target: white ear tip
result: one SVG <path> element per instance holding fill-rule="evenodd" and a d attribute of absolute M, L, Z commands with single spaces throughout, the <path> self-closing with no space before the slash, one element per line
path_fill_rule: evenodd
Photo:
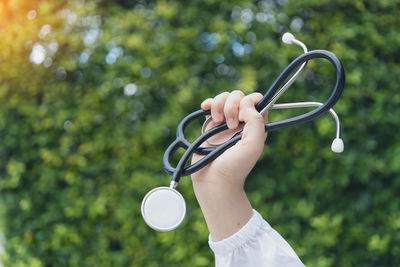
<path fill-rule="evenodd" d="M 285 33 L 284 33 L 282 37 L 282 41 L 287 44 L 292 44 L 292 41 L 296 38 L 293 36 L 294 35 L 288 32 L 287 32 Z"/>
<path fill-rule="evenodd" d="M 331 147 L 332 151 L 336 153 L 340 153 L 344 151 L 344 144 L 342 139 L 340 138 L 335 138 L 332 143 Z"/>

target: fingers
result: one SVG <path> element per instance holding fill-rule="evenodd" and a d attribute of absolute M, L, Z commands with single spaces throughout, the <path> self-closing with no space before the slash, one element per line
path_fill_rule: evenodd
<path fill-rule="evenodd" d="M 228 98 L 229 94 L 227 91 L 216 96 L 213 100 L 211 104 L 211 115 L 215 123 L 221 123 L 223 122 L 225 117 L 223 111 L 226 100 Z"/>
<path fill-rule="evenodd" d="M 265 125 L 268 113 L 263 116 L 255 109 L 256 104 L 262 99 L 261 93 L 254 93 L 246 96 L 240 91 L 234 91 L 230 93 L 225 92 L 212 99 L 207 99 L 203 101 L 201 107 L 206 110 L 211 110 L 212 120 L 209 121 L 210 127 L 220 124 L 226 117 L 227 124 L 230 129 L 217 134 L 209 139 L 214 143 L 220 144 L 232 137 L 235 133 L 242 130 L 242 139 L 232 147 L 227 150 L 213 163 L 218 162 L 224 166 L 228 164 L 235 174 L 242 172 L 248 173 L 254 165 L 261 154 L 264 147 L 264 143 L 267 135 L 265 132 Z M 195 161 L 202 157 L 194 154 L 193 159 Z M 217 140 L 212 140 L 213 137 Z M 238 122 L 245 122 L 240 124 Z"/>
<path fill-rule="evenodd" d="M 255 116 L 260 117 L 262 118 L 261 114 L 255 109 L 255 105 L 261 100 L 262 96 L 260 93 L 253 93 L 248 95 L 241 99 L 240 104 L 239 120 L 244 122 L 246 123 L 250 120 L 255 118 Z"/>
<path fill-rule="evenodd" d="M 240 101 L 244 98 L 244 94 L 242 91 L 236 90 L 231 92 L 226 100 L 224 107 L 224 112 L 227 124 L 229 129 L 235 129 L 238 127 L 239 123 L 239 117 L 238 119 Z"/>
<path fill-rule="evenodd" d="M 229 129 L 236 129 L 238 126 L 240 121 L 249 122 L 247 121 L 253 120 L 260 117 L 263 118 L 254 108 L 255 104 L 261 100 L 262 96 L 260 93 L 255 93 L 245 96 L 242 91 L 236 90 L 230 93 L 226 92 L 222 93 L 218 95 L 214 98 L 209 98 L 203 101 L 201 105 L 201 109 L 207 110 L 211 109 L 211 114 L 214 126 L 226 121 Z M 267 114 L 263 116 L 266 118 L 262 121 L 267 121 Z"/>
<path fill-rule="evenodd" d="M 252 146 L 256 149 L 260 148 L 262 150 L 266 137 L 265 128 L 264 126 L 267 118 L 267 114 L 263 116 L 255 109 L 255 105 L 262 99 L 262 95 L 258 93 L 254 93 L 245 97 L 240 101 L 239 114 L 239 120 L 246 122 L 243 131 L 242 140 L 247 146 Z"/>
<path fill-rule="evenodd" d="M 206 99 L 201 103 L 201 107 L 203 110 L 207 110 L 211 109 L 211 104 L 213 99 L 212 98 L 208 98 Z"/>
<path fill-rule="evenodd" d="M 211 115 L 213 119 L 214 123 L 219 124 L 225 121 L 227 122 L 228 128 L 232 129 L 236 129 L 239 125 L 239 121 L 238 117 L 240 101 L 244 96 L 244 92 L 237 90 L 235 90 L 230 93 L 226 92 L 217 95 L 214 99 L 210 98 L 203 101 L 201 105 L 201 109 L 207 110 L 211 109 Z"/>

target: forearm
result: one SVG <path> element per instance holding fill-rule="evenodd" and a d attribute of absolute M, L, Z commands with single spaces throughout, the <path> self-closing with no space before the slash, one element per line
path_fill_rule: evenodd
<path fill-rule="evenodd" d="M 218 241 L 226 238 L 237 232 L 242 226 L 246 224 L 251 217 L 253 213 L 252 207 L 242 186 L 238 186 L 237 184 L 224 184 L 212 183 L 201 181 L 193 181 L 194 192 L 201 208 L 213 241 Z"/>
<path fill-rule="evenodd" d="M 253 216 L 253 211 L 250 203 L 244 191 L 244 183 L 251 170 L 256 163 L 263 149 L 266 136 L 264 123 L 267 121 L 267 117 L 263 117 L 255 108 L 256 103 L 258 103 L 263 96 L 258 93 L 251 94 L 247 96 L 237 90 L 231 93 L 223 93 L 212 99 L 205 100 L 202 104 L 202 109 L 211 111 L 212 116 L 214 123 L 219 124 L 225 120 L 230 130 L 237 130 L 238 122 L 244 122 L 241 140 L 220 155 L 212 162 L 202 169 L 192 174 L 193 187 L 207 224 L 213 241 L 218 241 L 227 238 L 239 231 L 249 220 Z M 194 153 L 192 160 L 193 163 L 201 160 L 202 156 Z M 203 145 L 207 146 L 207 142 Z"/>

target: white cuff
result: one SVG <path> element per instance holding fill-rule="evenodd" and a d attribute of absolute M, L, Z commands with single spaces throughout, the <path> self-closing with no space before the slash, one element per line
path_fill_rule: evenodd
<path fill-rule="evenodd" d="M 212 250 L 215 254 L 227 254 L 238 248 L 242 246 L 259 233 L 259 231 L 262 231 L 266 229 L 271 229 L 271 227 L 262 217 L 257 211 L 253 209 L 253 215 L 247 223 L 237 232 L 231 236 L 225 239 L 216 242 L 211 240 L 211 235 L 209 235 L 209 245 Z"/>

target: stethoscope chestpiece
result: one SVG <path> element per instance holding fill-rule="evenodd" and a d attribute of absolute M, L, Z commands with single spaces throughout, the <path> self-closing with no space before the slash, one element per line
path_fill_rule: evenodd
<path fill-rule="evenodd" d="M 172 188 L 168 187 L 159 187 L 154 189 L 147 193 L 142 202 L 141 209 L 142 215 L 144 219 L 148 226 L 155 230 L 164 232 L 172 230 L 176 228 L 181 224 L 185 217 L 186 211 L 186 206 L 185 201 L 181 194 L 176 190 Z"/>

